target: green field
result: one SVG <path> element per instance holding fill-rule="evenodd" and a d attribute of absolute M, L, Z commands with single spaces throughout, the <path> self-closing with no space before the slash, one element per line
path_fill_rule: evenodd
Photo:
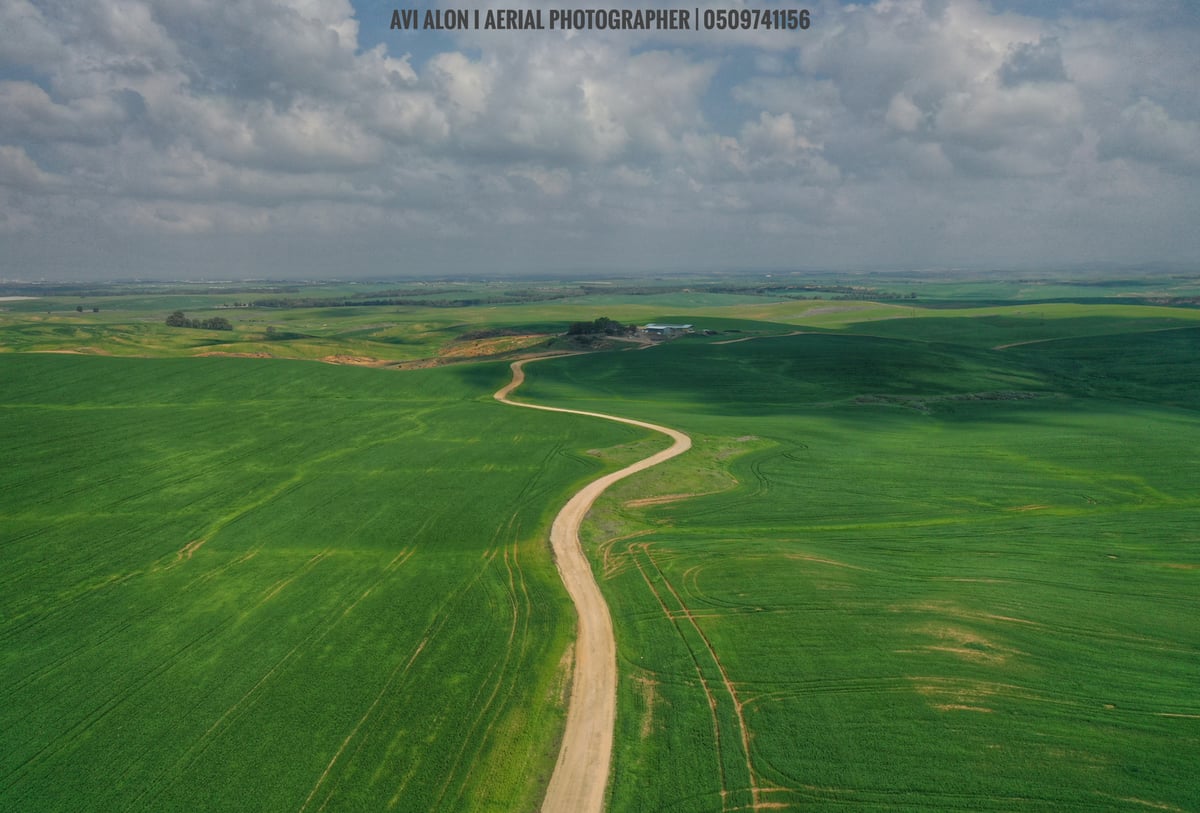
<path fill-rule="evenodd" d="M 685 429 L 697 439 L 697 457 L 669 462 L 639 484 L 622 485 L 599 506 L 589 542 L 617 623 L 622 676 L 612 811 L 709 811 L 742 809 L 1023 810 L 1199 809 L 1200 787 L 1193 764 L 1200 749 L 1200 408 L 1200 328 L 1059 341 L 997 351 L 980 349 L 974 321 L 959 320 L 962 344 L 951 344 L 941 322 L 927 338 L 803 335 L 719 345 L 685 340 L 649 352 L 552 360 L 536 366 L 524 395 L 547 403 L 591 409 L 620 404 L 623 413 Z M 648 492 L 701 495 L 655 504 L 638 500 Z"/>
<path fill-rule="evenodd" d="M 549 359 L 530 366 L 519 399 L 652 420 L 691 433 L 696 445 L 685 455 L 621 483 L 596 505 L 583 533 L 617 626 L 620 688 L 610 807 L 612 811 L 857 810 L 1200 810 L 1200 356 L 1200 309 L 1123 303 L 1119 296 L 1195 293 L 1195 280 L 1065 281 L 890 279 L 869 284 L 955 302 L 808 299 L 768 286 L 748 292 L 726 280 L 630 286 L 482 282 L 403 287 L 406 305 L 303 306 L 301 300 L 357 296 L 364 288 L 343 282 L 253 295 L 296 297 L 288 307 L 224 307 L 251 294 L 137 287 L 0 303 L 0 811 L 387 810 L 536 810 L 560 736 L 574 618 L 545 542 L 549 521 L 575 487 L 663 445 L 648 433 L 592 419 L 514 409 L 492 401 L 513 357 L 552 345 L 570 322 L 606 315 L 622 322 L 688 322 L 705 332 L 651 348 Z M 228 317 L 232 332 L 167 328 L 162 319 L 177 308 L 194 318 Z M 361 369 L 313 361 L 444 366 L 434 369 Z M 1026 302 L 1076 292 L 1108 302 Z M 370 296 L 400 289 L 384 283 L 365 286 Z"/>
<path fill-rule="evenodd" d="M 517 810 L 535 807 L 556 755 L 573 613 L 554 571 L 543 537 L 558 504 L 605 465 L 586 450 L 640 437 L 628 427 L 505 407 L 488 395 L 508 377 L 504 365 L 400 373 L 237 358 L 162 360 L 8 355 L 0 357 L 0 434 L 6 462 L 0 473 L 0 696 L 0 809 L 18 811 L 141 810 Z"/>

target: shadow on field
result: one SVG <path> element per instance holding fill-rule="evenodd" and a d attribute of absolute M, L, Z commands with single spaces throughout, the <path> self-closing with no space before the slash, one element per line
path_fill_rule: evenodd
<path fill-rule="evenodd" d="M 582 356 L 543 365 L 527 386 L 526 397 L 549 402 L 590 399 L 654 403 L 658 415 L 668 405 L 676 411 L 734 417 L 756 417 L 835 409 L 845 418 L 877 422 L 891 412 L 918 413 L 954 420 L 1019 421 L 1032 410 L 1053 412 L 1079 408 L 1072 398 L 1141 402 L 1192 409 L 1200 407 L 1200 393 L 1186 373 L 1200 349 L 1200 328 L 1054 341 L 1003 350 L 863 335 L 812 334 L 766 337 L 726 345 L 682 339 L 647 352 Z"/>

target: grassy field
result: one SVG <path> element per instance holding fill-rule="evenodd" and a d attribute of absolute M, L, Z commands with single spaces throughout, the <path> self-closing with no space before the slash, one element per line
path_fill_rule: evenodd
<path fill-rule="evenodd" d="M 532 366 L 521 399 L 648 419 L 691 432 L 697 444 L 687 455 L 623 483 L 592 512 L 585 539 L 617 622 L 621 676 L 612 811 L 857 810 L 1200 810 L 1200 625 L 1200 309 L 1121 303 L 1024 302 L 1053 295 L 1152 294 L 1155 282 L 887 280 L 869 284 L 961 303 L 816 299 L 656 283 L 642 293 L 555 283 L 445 282 L 400 290 L 409 305 L 226 307 L 250 294 L 164 286 L 0 302 L 0 705 L 0 810 L 534 810 L 556 754 L 573 618 L 544 542 L 549 520 L 575 486 L 661 447 L 661 441 L 617 424 L 503 407 L 489 397 L 507 378 L 506 363 L 462 364 L 427 370 L 354 369 L 353 364 L 417 365 L 509 357 L 536 349 L 575 320 L 688 322 L 707 332 L 648 349 L 546 360 Z M 254 293 L 311 300 L 395 293 L 397 285 L 332 283 Z M 163 318 L 177 308 L 192 318 L 228 317 L 233 331 L 167 328 Z M 1177 296 L 1196 292 L 1187 278 L 1157 286 Z"/>
<path fill-rule="evenodd" d="M 139 810 L 518 810 L 535 808 L 556 755 L 573 615 L 544 544 L 549 519 L 571 490 L 607 465 L 587 449 L 633 442 L 642 435 L 629 428 L 566 416 L 537 414 L 492 403 L 490 393 L 508 377 L 504 364 L 401 373 L 254 359 L 117 359 L 9 354 L 1 357 L 0 598 L 0 809 L 16 811 Z"/>
<path fill-rule="evenodd" d="M 688 339 L 647 352 L 554 360 L 534 367 L 525 396 L 558 405 L 611 409 L 682 428 L 697 437 L 697 451 L 615 491 L 598 509 L 588 544 L 617 619 L 622 678 L 611 808 L 615 811 L 826 810 L 1196 810 L 1200 805 L 1194 758 L 1200 750 L 1200 463 L 1200 328 L 1141 333 L 1125 313 L 1110 325 L 1064 322 L 1050 331 L 1125 334 L 1048 342 L 994 351 L 976 333 L 978 321 L 959 318 L 957 338 L 945 321 L 909 320 L 910 337 L 802 335 L 724 344 Z M 682 495 L 674 500 L 644 500 L 646 493 Z M 1160 327 L 1153 313 L 1141 327 Z"/>
<path fill-rule="evenodd" d="M 844 293 L 839 300 L 796 298 L 796 292 L 766 288 L 754 295 L 694 290 L 678 283 L 667 292 L 651 287 L 642 293 L 606 293 L 603 286 L 590 286 L 583 295 L 578 284 L 491 283 L 390 286 L 331 285 L 223 292 L 124 293 L 118 288 L 0 302 L 0 352 L 46 352 L 143 357 L 244 356 L 313 360 L 380 366 L 408 366 L 502 357 L 541 350 L 572 323 L 605 315 L 624 323 L 693 323 L 698 331 L 721 332 L 720 340 L 784 334 L 801 330 L 855 332 L 984 348 L 1076 336 L 1104 335 L 1200 325 L 1200 309 L 1126 304 L 1117 296 L 1104 303 L 981 303 L 966 297 L 953 308 L 946 302 L 854 300 Z M 191 319 L 227 318 L 232 331 L 167 327 L 165 318 L 178 309 Z M 942 295 L 970 290 L 970 285 L 929 282 L 907 286 Z M 365 304 L 389 297 L 404 304 Z M 300 306 L 313 303 L 357 303 L 352 305 Z"/>

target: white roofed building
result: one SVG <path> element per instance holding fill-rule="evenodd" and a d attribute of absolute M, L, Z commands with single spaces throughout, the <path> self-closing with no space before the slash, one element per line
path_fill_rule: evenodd
<path fill-rule="evenodd" d="M 643 326 L 642 331 L 647 334 L 654 336 L 671 337 L 693 332 L 693 324 L 670 324 L 650 323 Z"/>

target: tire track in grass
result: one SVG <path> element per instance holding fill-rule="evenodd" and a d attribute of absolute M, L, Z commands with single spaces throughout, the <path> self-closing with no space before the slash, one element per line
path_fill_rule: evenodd
<path fill-rule="evenodd" d="M 492 688 L 485 702 L 472 704 L 480 710 L 470 725 L 438 795 L 435 807 L 440 809 L 462 763 L 469 747 L 473 745 L 480 749 L 485 746 L 498 718 L 491 710 L 503 688 L 505 700 L 512 694 L 512 679 L 510 675 L 514 654 L 525 650 L 531 612 L 527 609 L 524 613 L 517 593 L 514 572 L 517 542 L 503 547 L 503 562 L 507 575 L 506 595 L 510 612 L 510 623 L 503 657 L 498 665 L 493 666 L 488 680 L 482 683 L 480 693 L 489 684 Z M 469 762 L 465 773 L 458 781 L 457 793 L 452 801 L 456 810 L 473 772 L 474 762 Z M 508 528 L 510 534 L 516 517 L 510 518 Z M 484 730 L 479 734 L 475 733 L 482 725 Z M 515 645 L 520 634 L 520 646 Z M 503 701 L 498 709 L 505 708 Z"/>
<path fill-rule="evenodd" d="M 465 736 L 438 792 L 435 809 L 442 809 L 452 785 L 457 782 L 450 809 L 457 809 L 475 770 L 475 760 L 467 760 L 466 771 L 460 778 L 457 774 L 467 755 L 469 747 L 474 746 L 477 754 L 485 746 L 515 689 L 519 676 L 512 674 L 514 665 L 528 648 L 529 628 L 533 609 L 517 559 L 518 541 L 501 542 L 508 539 L 516 540 L 519 534 L 519 511 L 514 511 L 503 529 L 498 529 L 492 540 L 501 547 L 490 549 L 489 562 L 494 563 L 496 550 L 501 550 L 506 574 L 506 598 L 510 616 L 507 641 L 503 649 L 503 657 L 492 666 L 487 679 L 480 684 L 479 695 L 489 686 L 493 688 L 482 706 L 477 698 L 471 707 L 480 709 L 467 727 Z M 545 468 L 543 464 L 537 474 L 526 483 L 517 499 L 518 509 L 534 499 L 529 493 Z M 544 458 L 545 465 L 563 449 L 560 442 Z M 390 808 L 398 802 L 398 793 L 391 801 Z M 498 706 L 495 702 L 503 689 L 503 697 Z M 522 597 L 517 592 L 518 577 L 521 585 Z M 475 732 L 482 726 L 482 733 L 477 736 Z"/>
<path fill-rule="evenodd" d="M 385 681 L 378 694 L 342 742 L 319 777 L 297 813 L 304 813 L 315 802 L 318 792 L 324 792 L 316 811 L 323 811 L 337 792 L 342 776 L 335 776 L 328 787 L 324 787 L 336 765 L 340 762 L 347 766 L 351 763 L 364 745 L 366 737 L 370 735 L 377 722 L 373 718 L 382 700 L 392 693 L 392 687 L 405 676 L 427 645 L 433 641 L 455 614 L 450 608 L 475 588 L 492 564 L 496 553 L 494 548 L 484 553 L 479 569 L 443 600 L 433 613 L 433 618 L 427 626 L 417 647 L 408 660 L 398 663 Z M 400 797 L 412 775 L 411 771 L 401 781 L 395 793 L 395 798 Z M 347 756 L 346 749 L 357 737 L 358 741 Z"/>
<path fill-rule="evenodd" d="M 250 505 L 237 509 L 216 522 L 205 535 L 188 543 L 166 564 L 160 563 L 149 568 L 149 573 L 170 570 L 190 560 L 195 552 L 215 533 L 252 510 L 298 487 L 300 474 L 296 474 Z M 141 574 L 145 571 L 136 571 L 124 575 L 113 577 L 56 606 L 51 610 L 40 615 L 34 614 L 28 623 L 5 631 L 0 638 L 4 638 L 21 631 L 29 624 L 42 622 L 49 618 L 60 614 L 87 597 L 92 591 L 122 583 Z M 80 647 L 55 660 L 24 679 L 3 696 L 10 694 L 84 653 L 94 650 L 121 631 L 123 627 L 116 627 L 107 634 L 84 647 Z M 181 592 L 189 590 L 194 584 L 206 582 L 228 568 L 253 558 L 263 546 L 259 545 L 252 550 L 216 569 L 205 572 L 181 588 Z M 270 592 L 259 603 L 265 603 L 296 578 L 306 572 L 320 560 L 332 552 L 327 550 L 308 562 L 297 574 L 268 588 Z M 141 614 L 143 618 L 151 614 L 148 609 Z M 341 455 L 340 451 L 325 457 Z"/>
<path fill-rule="evenodd" d="M 414 548 L 404 547 L 382 568 L 374 581 L 368 585 L 361 595 L 342 608 L 342 612 L 335 617 L 327 618 L 324 624 L 316 626 L 279 659 L 236 701 L 221 714 L 200 737 L 196 739 L 170 767 L 162 771 L 143 787 L 142 791 L 132 799 L 131 804 L 145 801 L 148 805 L 153 803 L 163 791 L 173 776 L 177 776 L 197 759 L 231 726 L 247 712 L 260 693 L 285 666 L 301 651 L 319 643 L 386 580 L 393 573 L 412 558 L 416 552 Z"/>
<path fill-rule="evenodd" d="M 752 802 L 751 809 L 756 811 L 760 809 L 761 803 L 760 795 L 762 790 L 759 786 L 752 763 L 748 729 L 746 725 L 743 710 L 743 703 L 739 698 L 735 688 L 709 639 L 701 629 L 690 609 L 665 575 L 651 553 L 648 545 L 642 545 L 643 553 L 660 578 L 663 584 L 673 597 L 682 615 L 688 622 L 702 642 L 712 661 L 719 673 L 722 682 L 732 702 L 738 726 Z M 679 616 L 670 614 L 674 622 Z"/>
<path fill-rule="evenodd" d="M 290 575 L 274 583 L 263 592 L 263 596 L 253 609 L 256 609 L 272 599 L 289 585 L 309 572 L 322 560 L 333 554 L 333 548 L 328 548 L 313 556 Z"/>
<path fill-rule="evenodd" d="M 723 813 L 728 810 L 727 803 L 729 792 L 724 760 L 722 754 L 722 740 L 717 699 L 710 686 L 694 650 L 688 643 L 687 638 L 680 626 L 677 614 L 669 608 L 637 556 L 638 548 L 648 557 L 648 544 L 644 544 L 637 546 L 631 546 L 629 552 L 637 569 L 661 608 L 664 615 L 675 628 L 694 666 L 709 707 L 712 718 L 714 742 L 716 751 L 721 800 Z"/>
<path fill-rule="evenodd" d="M 73 660 L 102 647 L 115 637 L 126 632 L 131 622 L 143 620 L 151 615 L 151 610 L 144 610 L 136 616 L 132 616 L 115 623 L 96 635 L 85 644 L 78 645 L 38 667 L 21 678 L 3 686 L 0 690 L 0 702 L 9 702 L 9 698 L 16 696 L 32 685 L 41 681 Z M 84 593 L 57 607 L 50 613 L 46 613 L 46 618 L 63 613 L 68 607 L 86 598 L 88 593 L 109 587 L 121 585 L 140 574 L 136 572 L 125 576 L 114 577 L 89 589 Z M 7 643 L 7 639 L 25 630 L 43 619 L 35 619 L 14 629 L 11 635 L 0 635 L 0 643 Z"/>
<path fill-rule="evenodd" d="M 553 520 L 550 539 L 556 565 L 578 613 L 578 629 L 571 692 L 561 749 L 540 810 L 547 813 L 600 813 L 603 809 L 610 766 L 615 720 L 617 674 L 615 640 L 610 613 L 578 538 L 579 526 L 593 503 L 608 487 L 622 479 L 681 454 L 691 447 L 691 438 L 679 431 L 641 421 L 606 414 L 509 401 L 509 395 L 523 383 L 526 359 L 511 363 L 512 381 L 494 394 L 496 400 L 512 406 L 600 418 L 659 432 L 673 439 L 671 447 L 591 482 L 573 496 Z"/>
<path fill-rule="evenodd" d="M 184 658 L 188 651 L 213 638 L 219 631 L 219 627 L 212 627 L 176 649 L 164 659 L 132 676 L 119 687 L 115 695 L 106 697 L 93 706 L 68 727 L 20 763 L 7 774 L 0 778 L 0 791 L 6 791 L 24 779 L 32 769 L 57 756 L 73 746 L 94 726 L 120 707 L 132 701 L 134 695 L 147 688 Z"/>
<path fill-rule="evenodd" d="M 310 805 L 344 751 L 373 713 L 383 699 L 388 693 L 397 676 L 404 675 L 420 655 L 432 636 L 428 635 L 420 641 L 408 660 L 397 665 L 374 700 L 344 740 L 322 773 L 299 809 L 299 813 L 303 813 Z M 323 810 L 336 791 L 337 787 L 336 782 L 327 793 L 318 810 Z"/>
<path fill-rule="evenodd" d="M 527 676 L 514 670 L 520 668 L 527 653 L 536 646 L 532 626 L 535 608 L 534 599 L 529 590 L 525 572 L 519 561 L 520 542 L 512 541 L 511 548 L 510 588 L 519 608 L 522 624 L 519 646 L 514 650 L 518 655 L 515 663 L 507 669 L 508 674 L 503 698 L 479 741 L 485 744 L 493 735 L 497 724 L 510 725 L 504 712 L 510 709 L 513 697 Z M 474 775 L 474 765 L 471 764 L 460 782 L 458 792 L 450 809 L 460 809 L 463 796 Z M 498 768 L 502 771 L 504 766 L 498 766 L 494 758 L 488 762 L 491 770 L 479 778 L 476 784 L 487 788 Z M 514 531 L 509 535 L 515 540 L 518 534 Z"/>
<path fill-rule="evenodd" d="M 197 585 L 204 585 L 213 580 L 224 575 L 230 569 L 254 559 L 262 549 L 262 544 L 224 563 L 208 570 L 194 578 L 179 589 L 181 593 L 187 592 Z"/>
<path fill-rule="evenodd" d="M 171 558 L 166 557 L 151 571 L 167 570 L 191 560 L 193 554 L 203 545 L 231 525 L 244 519 L 255 511 L 263 508 L 269 504 L 290 496 L 311 483 L 310 468 L 336 460 L 354 453 L 359 453 L 391 442 L 389 437 L 365 445 L 333 450 L 305 460 L 293 466 L 293 471 L 289 476 L 269 486 L 264 478 L 251 492 L 262 491 L 257 497 L 235 507 L 214 521 L 194 540 L 186 545 Z M 229 564 L 234 564 L 251 557 L 263 549 L 265 542 L 250 547 L 250 555 Z M 211 572 L 199 577 L 181 589 L 187 590 L 195 583 L 205 581 L 213 576 Z"/>

